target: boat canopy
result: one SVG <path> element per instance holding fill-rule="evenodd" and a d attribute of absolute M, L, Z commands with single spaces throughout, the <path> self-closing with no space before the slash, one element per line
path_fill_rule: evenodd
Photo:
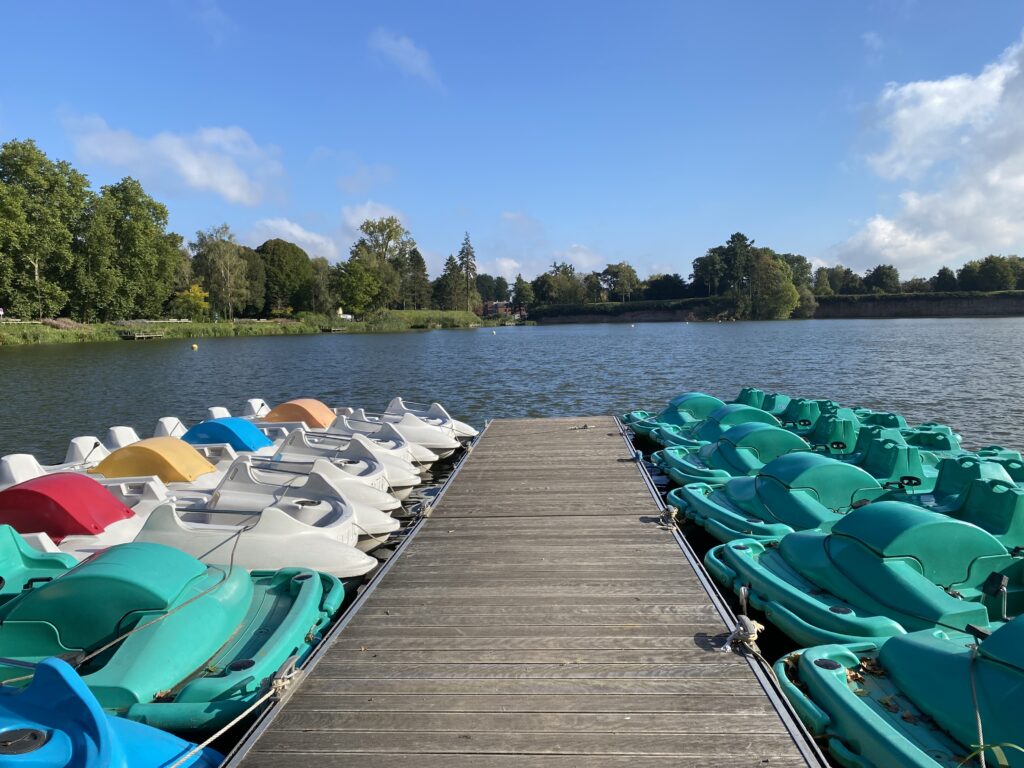
<path fill-rule="evenodd" d="M 112 524 L 132 516 L 133 512 L 98 482 L 82 474 L 68 472 L 50 474 L 31 479 L 0 492 L 0 524 L 9 525 L 21 533 L 46 532 L 57 544 L 68 535 L 96 535 Z"/>
<path fill-rule="evenodd" d="M 273 445 L 272 441 L 257 428 L 250 420 L 234 417 L 207 420 L 193 426 L 180 438 L 191 445 L 228 444 L 236 451 L 254 451 Z"/>
<path fill-rule="evenodd" d="M 62 645 L 70 649 L 89 648 L 108 640 L 126 627 L 143 612 L 157 613 L 165 611 L 222 578 L 219 572 L 214 579 L 207 577 L 208 567 L 191 556 L 171 547 L 150 543 L 131 543 L 107 549 L 58 578 L 38 586 L 6 604 L 0 617 L 5 624 L 22 625 L 28 622 L 46 623 L 56 635 Z M 234 587 L 225 585 L 225 594 L 234 594 Z"/>
<path fill-rule="evenodd" d="M 214 467 L 188 443 L 174 437 L 157 437 L 145 439 L 115 451 L 88 472 L 110 478 L 148 476 L 157 476 L 163 483 L 178 482 L 191 482 L 202 475 L 215 471 Z"/>
<path fill-rule="evenodd" d="M 311 398 L 300 398 L 281 403 L 272 409 L 262 420 L 269 422 L 303 422 L 311 428 L 327 428 L 335 421 L 336 415 L 328 406 L 321 401 Z"/>

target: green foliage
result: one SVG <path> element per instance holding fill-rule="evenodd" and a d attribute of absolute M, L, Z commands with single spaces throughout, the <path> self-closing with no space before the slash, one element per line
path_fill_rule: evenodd
<path fill-rule="evenodd" d="M 864 289 L 880 293 L 899 293 L 901 284 L 898 270 L 892 265 L 880 264 L 866 272 L 862 281 Z"/>
<path fill-rule="evenodd" d="M 459 309 L 463 308 L 467 311 L 471 311 L 481 303 L 479 294 L 476 288 L 477 269 L 475 251 L 470 241 L 469 233 L 466 232 L 456 260 L 462 276 L 460 291 Z"/>
<path fill-rule="evenodd" d="M 601 274 L 602 282 L 611 296 L 617 296 L 620 301 L 628 301 L 640 285 L 640 280 L 634 268 L 626 262 L 622 262 L 615 264 L 608 264 Z"/>
<path fill-rule="evenodd" d="M 583 283 L 583 277 L 579 275 L 571 264 L 554 262 L 549 271 L 540 275 L 532 281 L 532 288 L 536 303 L 541 304 L 583 304 L 586 297 L 586 289 Z"/>
<path fill-rule="evenodd" d="M 375 298 L 380 294 L 380 283 L 363 259 L 354 258 L 334 266 L 332 276 L 332 288 L 343 310 L 358 317 L 372 308 Z"/>
<path fill-rule="evenodd" d="M 801 255 L 788 253 L 779 255 L 787 264 L 791 271 L 793 284 L 798 287 L 803 286 L 810 288 L 813 282 L 812 266 L 809 260 L 805 257 Z"/>
<path fill-rule="evenodd" d="M 800 285 L 796 287 L 798 295 L 798 303 L 796 307 L 793 311 L 791 317 L 801 319 L 813 318 L 818 306 L 817 300 L 811 289 L 806 285 Z"/>
<path fill-rule="evenodd" d="M 410 251 L 407 264 L 408 268 L 403 286 L 403 302 L 406 306 L 416 309 L 428 309 L 431 305 L 432 291 L 425 261 L 418 249 L 414 246 Z"/>
<path fill-rule="evenodd" d="M 263 257 L 254 250 L 245 246 L 239 246 L 238 251 L 246 266 L 246 299 L 243 314 L 247 317 L 257 317 L 262 314 L 266 299 L 266 274 Z"/>
<path fill-rule="evenodd" d="M 816 296 L 830 296 L 835 293 L 831 285 L 829 268 L 825 267 L 819 267 L 815 272 L 813 292 Z"/>
<path fill-rule="evenodd" d="M 264 314 L 270 315 L 303 308 L 303 298 L 313 277 L 313 270 L 308 256 L 305 251 L 293 243 L 279 239 L 273 239 L 265 242 L 255 249 L 263 257 L 266 280 Z"/>
<path fill-rule="evenodd" d="M 661 274 L 649 276 L 644 289 L 644 298 L 650 300 L 666 300 L 686 298 L 689 294 L 689 287 L 679 274 Z"/>
<path fill-rule="evenodd" d="M 169 307 L 169 312 L 173 317 L 187 319 L 195 322 L 199 322 L 208 319 L 210 307 L 208 299 L 210 294 L 197 284 L 192 284 L 188 289 L 178 292 L 174 297 Z"/>
<path fill-rule="evenodd" d="M 788 319 L 800 301 L 797 289 L 793 284 L 791 271 L 786 261 L 775 255 L 767 249 L 758 249 L 750 280 L 751 288 L 751 315 L 754 319 L 769 320 Z"/>
<path fill-rule="evenodd" d="M 900 287 L 900 292 L 911 293 L 924 293 L 933 291 L 931 282 L 925 278 L 916 277 L 902 283 Z"/>
<path fill-rule="evenodd" d="M 523 310 L 527 309 L 533 305 L 535 301 L 535 297 L 531 283 L 525 280 L 521 274 L 517 274 L 513 287 L 512 302 L 514 308 L 518 310 Z"/>
<path fill-rule="evenodd" d="M 960 287 L 956 276 L 951 268 L 944 266 L 938 270 L 936 275 L 930 279 L 931 286 L 932 290 L 937 292 L 956 291 Z"/>

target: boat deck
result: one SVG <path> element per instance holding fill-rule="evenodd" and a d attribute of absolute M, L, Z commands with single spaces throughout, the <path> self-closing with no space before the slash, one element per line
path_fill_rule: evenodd
<path fill-rule="evenodd" d="M 733 617 L 691 562 L 695 559 L 673 528 L 662 523 L 661 511 L 614 418 L 590 418 L 492 421 L 432 512 L 390 562 L 292 696 L 265 715 L 230 762 L 247 768 L 357 766 L 364 768 L 588 767 L 777 766 L 818 765 L 820 758 L 753 658 L 719 650 Z"/>

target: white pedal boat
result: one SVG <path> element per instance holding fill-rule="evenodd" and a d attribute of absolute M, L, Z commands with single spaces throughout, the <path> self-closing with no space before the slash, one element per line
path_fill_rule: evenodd
<path fill-rule="evenodd" d="M 294 567 L 315 568 L 344 579 L 362 576 L 377 566 L 377 561 L 355 547 L 358 535 L 351 510 L 322 517 L 305 509 L 269 508 L 253 514 L 227 514 L 176 510 L 162 483 L 154 477 L 135 484 L 133 489 L 118 483 L 109 488 L 87 475 L 76 473 L 53 473 L 28 481 L 0 492 L 0 520 L 20 531 L 27 542 L 43 552 L 62 552 L 81 560 L 115 545 L 136 541 L 157 542 L 178 548 L 208 563 L 231 563 L 249 570 Z"/>
<path fill-rule="evenodd" d="M 269 410 L 264 401 L 256 399 L 247 402 L 243 418 L 250 420 L 269 436 L 274 436 L 276 429 L 287 432 L 299 428 L 311 433 L 332 435 L 339 438 L 349 438 L 358 434 L 367 438 L 379 449 L 390 452 L 425 469 L 439 459 L 439 455 L 389 424 L 354 425 L 340 418 L 339 411 L 347 412 L 352 409 L 332 409 L 322 402 L 311 398 L 299 398 L 282 403 Z M 224 407 L 212 407 L 207 410 L 208 418 L 222 418 L 229 412 Z M 432 428 L 435 439 L 439 430 Z M 457 448 L 458 443 L 452 439 L 444 444 L 454 442 Z"/>
<path fill-rule="evenodd" d="M 193 446 L 177 438 L 161 437 L 146 439 L 115 451 L 87 472 L 93 476 L 113 480 L 155 477 L 165 484 L 180 508 L 190 510 L 255 512 L 271 506 L 280 507 L 285 500 L 309 504 L 323 502 L 343 510 L 350 509 L 354 516 L 354 524 L 360 532 L 360 547 L 369 550 L 383 543 L 389 534 L 399 529 L 400 523 L 381 509 L 397 508 L 400 504 L 394 497 L 360 481 L 326 459 L 320 459 L 300 465 L 287 465 L 282 462 L 255 464 L 252 455 L 238 456 L 229 445 Z"/>
<path fill-rule="evenodd" d="M 401 417 L 406 414 L 410 414 L 430 424 L 451 429 L 459 440 L 471 440 L 479 434 L 478 430 L 466 423 L 452 418 L 448 411 L 439 403 L 435 402 L 430 404 L 416 403 L 404 400 L 400 397 L 394 397 L 384 410 L 384 415 Z"/>
<path fill-rule="evenodd" d="M 167 416 L 157 423 L 156 435 L 177 436 L 194 446 L 228 444 L 238 453 L 252 455 L 256 466 L 268 469 L 289 465 L 293 471 L 303 472 L 302 464 L 311 465 L 316 459 L 326 459 L 357 479 L 400 500 L 408 497 L 412 489 L 423 481 L 410 463 L 383 451 L 375 450 L 375 445 L 366 439 L 320 440 L 311 441 L 304 429 L 293 430 L 274 442 L 252 422 L 241 418 L 223 417 L 205 421 L 186 430 L 180 421 Z M 394 509 L 396 505 L 378 506 L 382 509 Z"/>

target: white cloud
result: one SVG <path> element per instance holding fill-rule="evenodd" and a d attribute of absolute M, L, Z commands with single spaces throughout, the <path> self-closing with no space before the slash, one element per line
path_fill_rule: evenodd
<path fill-rule="evenodd" d="M 276 147 L 258 145 L 245 130 L 237 126 L 202 128 L 190 134 L 164 132 L 148 137 L 140 137 L 127 130 L 111 128 L 100 116 L 88 116 L 66 119 L 65 126 L 70 134 L 79 160 L 123 169 L 129 174 L 160 187 L 181 187 L 213 193 L 232 203 L 252 206 L 262 201 L 268 181 L 283 174 Z"/>
<path fill-rule="evenodd" d="M 234 22 L 222 8 L 216 0 L 199 0 L 196 7 L 195 16 L 202 28 L 215 44 L 220 45 L 237 29 Z"/>
<path fill-rule="evenodd" d="M 366 165 L 360 164 L 352 172 L 341 177 L 338 182 L 340 188 L 349 195 L 358 196 L 366 193 L 372 188 L 390 183 L 395 178 L 395 171 L 391 166 L 380 164 L 372 164 Z"/>
<path fill-rule="evenodd" d="M 604 258 L 589 247 L 581 244 L 572 244 L 568 248 L 555 251 L 553 255 L 556 261 L 569 262 L 579 270 L 589 272 L 605 266 L 607 262 Z"/>
<path fill-rule="evenodd" d="M 279 238 L 292 242 L 298 245 L 312 257 L 321 256 L 333 261 L 337 259 L 339 252 L 338 244 L 329 236 L 307 230 L 299 224 L 286 218 L 272 218 L 258 221 L 244 239 L 254 247 L 270 239 Z"/>
<path fill-rule="evenodd" d="M 433 66 L 429 52 L 419 47 L 408 37 L 379 27 L 372 34 L 369 41 L 370 48 L 383 56 L 399 69 L 407 74 L 420 79 L 435 87 L 441 87 L 441 82 Z"/>
<path fill-rule="evenodd" d="M 877 32 L 871 31 L 862 33 L 861 40 L 864 47 L 867 51 L 877 53 L 883 48 L 883 42 L 881 37 Z"/>
<path fill-rule="evenodd" d="M 840 262 L 861 270 L 881 262 L 894 263 L 908 275 L 929 275 L 945 264 L 954 265 L 992 253 L 1019 252 L 1024 244 L 1024 134 L 1024 45 L 1014 44 L 978 75 L 957 74 L 941 80 L 886 85 L 879 102 L 880 124 L 889 138 L 885 149 L 869 158 L 870 167 L 883 178 L 902 181 L 911 187 L 900 193 L 897 212 L 872 216 L 852 238 L 835 249 Z"/>

